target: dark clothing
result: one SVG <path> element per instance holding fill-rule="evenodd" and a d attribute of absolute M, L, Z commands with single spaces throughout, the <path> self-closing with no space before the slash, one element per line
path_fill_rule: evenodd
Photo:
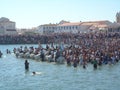
<path fill-rule="evenodd" d="M 0 59 L 2 56 L 2 52 L 0 50 Z"/>
<path fill-rule="evenodd" d="M 26 59 L 25 64 L 25 69 L 28 70 L 29 68 L 29 63 Z"/>
<path fill-rule="evenodd" d="M 77 67 L 77 61 L 74 61 L 73 64 L 74 67 Z"/>
<path fill-rule="evenodd" d="M 95 60 L 94 59 L 93 64 L 94 69 L 97 69 L 97 61 Z"/>
<path fill-rule="evenodd" d="M 97 64 L 94 64 L 94 69 L 97 69 Z"/>
<path fill-rule="evenodd" d="M 41 58 L 42 60 L 40 61 L 46 61 L 44 60 L 45 56 L 44 53 L 41 53 Z"/>

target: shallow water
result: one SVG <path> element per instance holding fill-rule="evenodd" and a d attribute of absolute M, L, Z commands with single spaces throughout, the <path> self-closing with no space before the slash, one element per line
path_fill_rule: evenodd
<path fill-rule="evenodd" d="M 25 71 L 24 67 L 24 63 L 25 59 L 20 58 L 16 58 L 13 53 L 9 54 L 6 54 L 6 49 L 8 49 L 12 51 L 14 47 L 18 47 L 22 45 L 0 45 L 0 49 L 3 53 L 3 57 L 1 58 L 0 59 L 0 90 L 119 90 L 120 86 L 120 63 L 118 63 L 115 65 L 104 65 L 96 70 L 95 71 L 90 63 L 87 67 L 87 69 L 84 69 L 80 66 L 76 67 L 78 68 L 74 68 L 71 66 L 67 66 L 66 64 L 60 65 L 54 64 L 56 63 L 40 62 L 33 60 L 28 59 L 30 64 L 30 68 L 29 71 Z M 32 75 L 32 74 L 33 71 L 40 72 L 42 73 L 39 75 Z M 37 47 L 37 45 L 25 45 L 28 46 L 33 46 Z"/>

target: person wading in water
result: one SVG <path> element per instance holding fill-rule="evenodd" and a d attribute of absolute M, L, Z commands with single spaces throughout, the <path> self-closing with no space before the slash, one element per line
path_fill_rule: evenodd
<path fill-rule="evenodd" d="M 0 58 L 1 58 L 3 54 L 2 53 L 0 50 Z"/>
<path fill-rule="evenodd" d="M 25 70 L 29 70 L 29 64 L 28 60 L 25 60 Z"/>

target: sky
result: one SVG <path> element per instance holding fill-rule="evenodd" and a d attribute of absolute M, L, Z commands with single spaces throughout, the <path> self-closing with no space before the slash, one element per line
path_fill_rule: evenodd
<path fill-rule="evenodd" d="M 113 22 L 116 20 L 115 15 L 116 17 L 116 13 L 120 11 L 120 0 L 0 0 L 0 17 L 4 17 L 8 18 L 12 21 L 16 22 L 16 28 L 29 28 L 36 27 L 40 25 L 52 23 L 59 23 L 59 21 L 64 20 L 72 22 L 86 21 L 90 21 L 107 20 Z"/>

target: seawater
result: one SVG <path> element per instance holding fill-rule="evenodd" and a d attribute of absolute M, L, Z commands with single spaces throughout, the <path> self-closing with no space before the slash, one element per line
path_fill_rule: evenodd
<path fill-rule="evenodd" d="M 77 66 L 79 67 L 75 68 L 72 66 L 67 66 L 66 64 L 58 65 L 54 63 L 43 62 L 39 62 L 35 60 L 28 59 L 30 64 L 30 68 L 29 71 L 25 71 L 24 67 L 24 63 L 25 59 L 21 58 L 16 58 L 14 54 L 13 53 L 9 54 L 6 54 L 6 49 L 8 49 L 12 51 L 14 47 L 26 46 L 30 47 L 31 46 L 37 47 L 39 45 L 0 45 L 0 49 L 3 53 L 3 57 L 1 58 L 0 59 L 0 90 L 119 90 L 120 88 L 120 63 L 118 63 L 115 65 L 104 65 L 96 70 L 94 70 L 92 65 L 90 64 L 88 64 L 87 69 L 83 69 L 82 66 Z M 34 71 L 42 73 L 39 75 L 32 75 L 33 70 Z"/>

